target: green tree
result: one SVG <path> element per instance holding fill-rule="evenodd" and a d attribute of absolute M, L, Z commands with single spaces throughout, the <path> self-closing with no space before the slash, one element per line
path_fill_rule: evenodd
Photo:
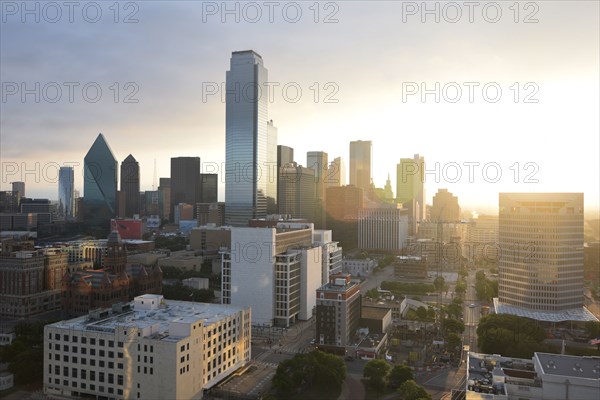
<path fill-rule="evenodd" d="M 420 386 L 413 380 L 409 380 L 400 385 L 399 391 L 405 400 L 431 400 L 431 397 L 422 386 Z"/>
<path fill-rule="evenodd" d="M 442 329 L 443 329 L 445 333 L 463 333 L 465 329 L 464 323 L 455 319 L 444 319 L 442 322 Z"/>
<path fill-rule="evenodd" d="M 393 388 L 397 388 L 401 386 L 405 382 L 409 380 L 414 380 L 413 370 L 409 367 L 405 365 L 396 365 L 390 371 L 388 380 L 389 382 L 389 386 Z"/>
<path fill-rule="evenodd" d="M 600 337 L 600 322 L 596 321 L 587 321 L 585 324 L 585 329 L 589 339 Z"/>
<path fill-rule="evenodd" d="M 434 279 L 433 284 L 436 291 L 437 292 L 441 292 L 444 290 L 445 286 L 445 281 L 444 277 L 440 275 L 441 276 L 438 276 Z"/>
<path fill-rule="evenodd" d="M 421 321 L 425 321 L 427 318 L 427 310 L 425 307 L 421 306 L 417 308 L 416 312 L 417 318 Z"/>
<path fill-rule="evenodd" d="M 458 319 L 463 315 L 463 308 L 462 304 L 457 304 L 453 302 L 445 307 L 445 311 L 447 315 L 451 318 Z"/>
<path fill-rule="evenodd" d="M 365 365 L 364 369 L 363 376 L 368 379 L 369 385 L 378 392 L 383 392 L 385 389 L 388 375 L 392 367 L 385 361 L 381 359 L 375 359 L 370 361 Z"/>
<path fill-rule="evenodd" d="M 545 351 L 546 347 L 543 343 L 546 336 L 544 330 L 536 321 L 526 318 L 505 314 L 491 314 L 481 318 L 477 329 L 478 341 L 478 346 L 481 352 L 492 354 L 501 354 L 504 356 L 522 358 L 531 358 L 534 352 L 539 351 Z"/>
<path fill-rule="evenodd" d="M 462 281 L 458 281 L 455 288 L 455 292 L 459 295 L 462 296 L 466 293 L 467 287 L 466 283 L 465 282 L 461 280 Z"/>
<path fill-rule="evenodd" d="M 365 293 L 366 297 L 371 297 L 369 298 L 375 299 L 379 298 L 379 293 L 377 289 L 376 288 L 372 288 Z"/>
<path fill-rule="evenodd" d="M 462 341 L 460 336 L 456 333 L 452 332 L 450 332 L 446 337 L 447 348 L 450 350 L 454 350 L 455 349 L 460 345 Z"/>

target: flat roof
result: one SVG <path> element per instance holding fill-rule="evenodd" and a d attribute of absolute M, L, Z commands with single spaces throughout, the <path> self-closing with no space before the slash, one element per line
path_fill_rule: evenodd
<path fill-rule="evenodd" d="M 498 298 L 493 298 L 495 312 L 498 314 L 509 314 L 541 321 L 553 322 L 572 321 L 599 321 L 588 309 L 584 307 L 556 312 L 544 311 L 538 311 L 530 310 L 500 302 Z"/>
<path fill-rule="evenodd" d="M 71 329 L 75 331 L 112 331 L 121 326 L 142 329 L 159 324 L 156 333 L 166 335 L 169 331 L 169 326 L 171 322 L 193 323 L 202 320 L 209 325 L 226 317 L 231 316 L 244 309 L 243 307 L 220 304 L 214 304 L 169 300 L 165 300 L 157 309 L 141 310 L 135 310 L 135 302 L 130 303 L 132 310 L 119 313 L 108 309 L 102 310 L 109 312 L 107 317 L 93 320 L 87 315 L 68 320 L 61 321 L 50 325 L 52 327 Z M 138 297 L 147 300 L 156 299 L 155 295 L 146 294 Z"/>
<path fill-rule="evenodd" d="M 600 357 L 582 356 L 575 356 L 544 353 L 540 353 L 536 352 L 534 355 L 539 361 L 540 366 L 545 374 L 573 377 L 588 379 L 600 379 Z"/>
<path fill-rule="evenodd" d="M 361 313 L 361 318 L 370 319 L 378 319 L 378 320 L 382 319 L 389 313 L 391 313 L 391 308 L 380 307 L 372 306 L 362 306 Z"/>

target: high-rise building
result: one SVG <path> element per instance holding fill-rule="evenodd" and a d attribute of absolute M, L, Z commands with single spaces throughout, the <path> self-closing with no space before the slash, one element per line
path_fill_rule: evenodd
<path fill-rule="evenodd" d="M 121 178 L 120 185 L 124 203 L 125 217 L 132 217 L 136 214 L 140 215 L 140 198 L 139 194 L 140 190 L 140 173 L 139 164 L 133 156 L 130 153 L 121 164 Z"/>
<path fill-rule="evenodd" d="M 357 220 L 359 211 L 363 206 L 364 202 L 363 195 L 363 190 L 352 185 L 347 185 L 347 186 L 327 188 L 326 209 L 328 215 L 330 219 L 341 220 Z"/>
<path fill-rule="evenodd" d="M 177 157 L 171 159 L 171 178 L 170 185 L 171 191 L 170 195 L 171 205 L 171 211 L 177 205 L 181 203 L 194 204 L 199 201 L 201 192 L 200 183 L 200 157 Z"/>
<path fill-rule="evenodd" d="M 84 211 L 83 220 L 90 225 L 102 225 L 108 227 L 110 221 L 116 214 L 117 184 L 117 177 L 118 163 L 113 154 L 104 136 L 100 133 L 84 158 Z"/>
<path fill-rule="evenodd" d="M 0 213 L 19 213 L 19 199 L 16 193 L 12 191 L 0 191 Z"/>
<path fill-rule="evenodd" d="M 278 200 L 279 214 L 289 215 L 293 218 L 302 218 L 312 222 L 314 221 L 316 197 L 315 194 L 316 187 L 315 178 L 315 170 L 296 165 L 293 163 L 280 167 Z"/>
<path fill-rule="evenodd" d="M 540 320 L 556 321 L 594 318 L 592 314 L 583 307 L 583 246 L 584 200 L 583 193 L 499 193 L 499 246 L 501 251 L 498 268 L 499 274 L 499 299 L 495 300 L 496 312 L 521 315 Z"/>
<path fill-rule="evenodd" d="M 265 91 L 268 78 L 268 71 L 263 65 L 262 57 L 253 50 L 233 52 L 230 63 L 230 69 L 226 74 L 226 173 L 225 178 L 226 224 L 236 226 L 245 226 L 250 219 L 266 217 L 268 197 L 271 197 L 272 204 L 276 204 L 277 176 L 277 154 L 275 138 L 276 132 L 273 125 L 268 123 L 268 97 Z"/>
<path fill-rule="evenodd" d="M 326 184 L 328 168 L 328 155 L 326 152 L 318 151 L 311 151 L 307 153 L 307 167 L 314 170 L 315 174 L 316 192 L 315 191 L 316 196 L 314 216 L 314 222 L 316 227 L 321 228 L 325 227 L 325 221 L 326 215 L 324 210 L 326 202 Z"/>
<path fill-rule="evenodd" d="M 364 194 L 367 195 L 370 193 L 372 177 L 372 141 L 363 141 L 359 140 L 350 142 L 350 184 L 362 189 Z"/>
<path fill-rule="evenodd" d="M 413 158 L 402 158 L 397 166 L 397 178 L 396 201 L 409 210 L 410 235 L 416 235 L 419 223 L 427 218 L 426 217 L 425 176 L 425 164 L 424 157 L 415 154 Z"/>
<path fill-rule="evenodd" d="M 12 182 L 12 189 L 13 193 L 17 194 L 18 199 L 25 197 L 26 197 L 25 188 L 25 182 L 17 181 L 16 182 Z"/>
<path fill-rule="evenodd" d="M 346 170 L 345 165 L 341 157 L 337 157 L 330 162 L 326 175 L 325 182 L 327 187 L 336 186 L 346 186 Z"/>
<path fill-rule="evenodd" d="M 169 220 L 171 215 L 171 202 L 170 198 L 171 196 L 171 178 L 160 178 L 158 190 L 159 194 L 159 215 L 161 219 L 165 219 Z"/>
<path fill-rule="evenodd" d="M 461 210 L 458 202 L 458 198 L 451 193 L 446 189 L 439 189 L 437 193 L 434 195 L 432 205 L 430 217 L 432 221 L 436 221 L 455 222 L 460 220 L 460 216 Z"/>
<path fill-rule="evenodd" d="M 51 324 L 44 326 L 44 393 L 67 398 L 163 399 L 201 399 L 204 392 L 250 362 L 251 325 L 251 311 L 247 306 L 241 307 L 169 300 L 158 294 L 145 294 L 136 297 L 132 303 L 116 304 L 106 309 L 95 310 L 84 316 Z"/>
<path fill-rule="evenodd" d="M 314 230 L 313 237 L 313 242 L 322 246 L 323 256 L 323 267 L 322 284 L 327 283 L 330 275 L 340 273 L 342 272 L 343 265 L 342 260 L 342 247 L 338 246 L 338 242 L 333 240 L 331 230 Z"/>
<path fill-rule="evenodd" d="M 359 210 L 358 219 L 358 247 L 365 250 L 390 251 L 398 254 L 402 249 L 408 236 L 408 213 L 406 209 L 402 209 L 399 204 L 391 204 L 386 206 L 382 204 L 376 208 L 363 208 Z"/>
<path fill-rule="evenodd" d="M 315 304 L 315 291 L 321 285 L 322 273 L 322 246 L 313 243 L 313 224 L 304 223 L 278 222 L 276 228 L 266 227 L 231 227 L 231 246 L 229 251 L 222 251 L 222 302 L 226 304 L 250 306 L 253 310 L 252 323 L 258 325 L 263 324 L 287 327 L 299 320 L 307 320 L 312 317 Z M 247 282 L 256 282 L 252 286 Z"/>
<path fill-rule="evenodd" d="M 65 220 L 69 221 L 74 219 L 74 205 L 75 201 L 74 196 L 74 171 L 73 167 L 67 167 L 60 167 L 59 171 L 58 190 L 58 197 L 57 216 L 59 220 Z"/>
<path fill-rule="evenodd" d="M 294 162 L 294 149 L 290 147 L 282 145 L 278 145 L 277 148 L 277 166 L 280 167 L 290 164 Z"/>
<path fill-rule="evenodd" d="M 218 174 L 206 173 L 200 173 L 200 190 L 201 192 L 200 197 L 197 202 L 202 203 L 214 203 L 218 201 Z"/>
<path fill-rule="evenodd" d="M 266 179 L 266 190 L 267 212 L 268 215 L 274 214 L 278 212 L 278 198 L 277 200 L 278 190 L 277 186 L 278 182 L 277 146 L 278 129 L 274 125 L 273 120 L 269 120 L 267 124 L 267 160 L 264 167 L 261 167 L 261 178 Z"/>
<path fill-rule="evenodd" d="M 328 283 L 317 289 L 316 294 L 316 341 L 318 344 L 342 347 L 351 344 L 355 333 L 359 327 L 361 315 L 361 306 L 360 283 L 351 280 L 351 275 L 336 274 L 330 276 Z"/>

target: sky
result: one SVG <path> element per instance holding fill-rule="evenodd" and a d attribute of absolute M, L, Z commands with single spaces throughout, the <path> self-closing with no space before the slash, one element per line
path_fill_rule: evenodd
<path fill-rule="evenodd" d="M 103 133 L 119 163 L 131 152 L 141 165 L 141 190 L 152 190 L 155 161 L 157 178 L 170 176 L 170 157 L 199 156 L 206 172 L 220 171 L 225 158 L 225 109 L 221 86 L 233 51 L 252 49 L 261 55 L 270 77 L 269 117 L 278 128 L 278 143 L 295 148 L 295 161 L 306 166 L 306 151 L 326 151 L 330 160 L 341 155 L 348 168 L 350 140 L 373 141 L 373 182 L 382 188 L 389 173 L 396 192 L 396 165 L 401 158 L 424 155 L 427 165 L 426 183 L 428 203 L 439 188 L 447 188 L 457 196 L 464 211 L 496 212 L 499 192 L 585 192 L 586 215 L 597 213 L 600 195 L 599 136 L 599 5 L 598 1 L 477 2 L 473 8 L 463 2 L 338 1 L 334 2 L 197 2 L 193 1 L 75 2 L 71 9 L 62 2 L 0 2 L 0 80 L 3 86 L 0 107 L 0 189 L 9 190 L 11 181 L 25 180 L 27 196 L 57 199 L 57 167 L 63 165 L 75 165 L 75 187 L 83 193 L 83 158 L 99 132 Z M 218 194 L 224 200 L 224 176 Z"/>

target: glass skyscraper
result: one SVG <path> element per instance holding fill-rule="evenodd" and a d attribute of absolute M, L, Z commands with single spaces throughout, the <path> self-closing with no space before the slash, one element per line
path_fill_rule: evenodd
<path fill-rule="evenodd" d="M 103 135 L 99 134 L 94 143 L 84 158 L 84 199 L 83 203 L 84 209 L 84 222 L 93 225 L 103 225 L 108 226 L 110 219 L 116 215 L 116 206 L 117 184 L 118 163 L 114 156 Z"/>
<path fill-rule="evenodd" d="M 60 167 L 59 171 L 58 192 L 58 209 L 57 211 L 59 220 L 72 220 L 74 217 L 74 171 L 73 167 Z"/>
<path fill-rule="evenodd" d="M 226 193 L 225 224 L 236 226 L 246 226 L 249 219 L 266 217 L 267 205 L 276 206 L 277 176 L 277 164 L 276 129 L 268 119 L 267 69 L 263 65 L 262 57 L 253 50 L 233 52 L 230 63 L 230 70 L 226 72 L 226 165 L 225 169 Z"/>

